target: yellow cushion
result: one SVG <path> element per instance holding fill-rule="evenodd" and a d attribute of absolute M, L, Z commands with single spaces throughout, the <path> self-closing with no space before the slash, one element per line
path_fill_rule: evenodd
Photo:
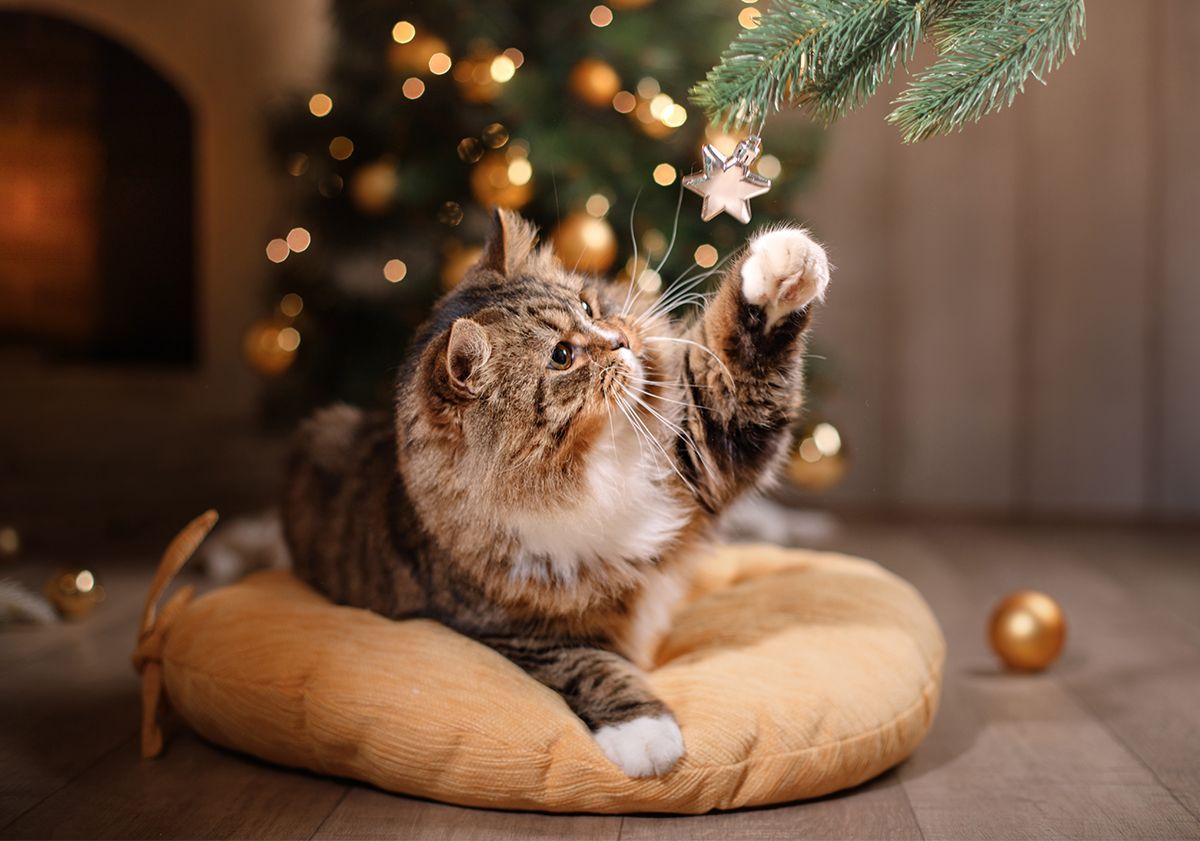
<path fill-rule="evenodd" d="M 631 780 L 610 763 L 559 697 L 491 650 L 428 620 L 390 621 L 362 610 L 334 606 L 285 572 L 264 572 L 196 600 L 172 618 L 162 649 L 162 676 L 171 705 L 203 736 L 219 744 L 280 764 L 363 780 L 385 789 L 473 806 L 579 812 L 701 812 L 814 797 L 861 783 L 901 761 L 918 745 L 932 723 L 939 694 L 945 642 L 926 604 L 910 585 L 871 562 L 840 555 L 751 545 L 723 547 L 702 567 L 694 597 L 680 611 L 649 681 L 678 717 L 687 747 L 679 766 L 661 778 Z"/>

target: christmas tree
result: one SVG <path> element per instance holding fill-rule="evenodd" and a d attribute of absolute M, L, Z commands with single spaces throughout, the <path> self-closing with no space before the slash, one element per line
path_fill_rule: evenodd
<path fill-rule="evenodd" d="M 696 168 L 706 141 L 730 153 L 745 133 L 721 131 L 686 103 L 685 94 L 742 26 L 751 25 L 744 4 L 726 0 L 610 0 L 609 5 L 463 0 L 417 3 L 339 0 L 332 6 L 338 37 L 327 80 L 319 91 L 306 91 L 281 109 L 274 138 L 289 198 L 266 256 L 280 266 L 263 317 L 246 335 L 246 358 L 271 380 L 268 405 L 272 418 L 285 423 L 316 405 L 340 399 L 363 405 L 386 404 L 406 340 L 440 295 L 457 281 L 477 256 L 492 205 L 516 208 L 539 224 L 565 265 L 634 281 L 650 293 L 713 268 L 743 242 L 749 229 L 728 217 L 701 223 L 696 197 L 681 192 L 680 178 Z M 794 122 L 766 132 L 769 154 L 757 162 L 762 175 L 776 179 L 776 190 L 755 201 L 755 224 L 782 218 L 815 162 L 818 131 Z"/>

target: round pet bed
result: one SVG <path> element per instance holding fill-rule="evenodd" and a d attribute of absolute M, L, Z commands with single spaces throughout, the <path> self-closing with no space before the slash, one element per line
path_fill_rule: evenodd
<path fill-rule="evenodd" d="M 913 751 L 931 726 L 939 695 L 945 643 L 931 611 L 913 587 L 872 562 L 837 554 L 750 545 L 723 546 L 701 567 L 693 597 L 679 611 L 649 680 L 678 718 L 687 752 L 676 768 L 660 778 L 629 779 L 609 761 L 561 699 L 498 654 L 430 620 L 391 621 L 362 610 L 333 605 L 285 571 L 263 572 L 192 601 L 182 590 L 156 615 L 157 598 L 217 518 L 211 512 L 190 525 L 169 549 L 150 596 L 135 662 L 144 675 L 143 753 L 154 756 L 162 747 L 155 715 L 161 695 L 202 737 L 275 763 L 366 781 L 384 789 L 465 805 L 546 811 L 695 813 L 814 797 L 862 783 L 900 762 Z"/>

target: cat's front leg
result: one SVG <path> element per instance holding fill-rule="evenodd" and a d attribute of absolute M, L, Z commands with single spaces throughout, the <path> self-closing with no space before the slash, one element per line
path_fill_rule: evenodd
<path fill-rule="evenodd" d="M 831 271 L 824 249 L 801 228 L 779 228 L 757 235 L 729 271 L 703 315 L 687 332 L 683 369 L 687 408 L 687 436 L 681 436 L 676 450 L 682 473 L 704 509 L 715 514 L 742 491 L 760 482 L 784 456 L 802 402 L 804 337 L 814 305 L 823 299 Z"/>
<path fill-rule="evenodd" d="M 769 331 L 785 316 L 824 298 L 831 274 L 828 259 L 823 247 L 800 228 L 781 228 L 760 234 L 750 242 L 740 268 L 741 288 L 744 299 L 751 304 L 762 308 L 766 314 L 765 329 Z"/>
<path fill-rule="evenodd" d="M 671 711 L 653 694 L 640 671 L 629 661 L 612 652 L 585 645 L 575 645 L 555 640 L 517 637 L 513 638 L 484 638 L 485 642 L 526 670 L 532 677 L 560 694 L 570 708 L 590 730 L 593 738 L 606 756 L 629 777 L 645 777 L 662 775 L 671 769 L 685 752 L 682 733 Z"/>

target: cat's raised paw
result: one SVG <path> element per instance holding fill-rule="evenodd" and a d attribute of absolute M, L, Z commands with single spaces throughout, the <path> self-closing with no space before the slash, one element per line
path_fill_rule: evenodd
<path fill-rule="evenodd" d="M 742 265 L 742 292 L 747 302 L 766 308 L 768 316 L 768 325 L 774 324 L 778 319 L 817 300 L 823 299 L 830 275 L 829 263 L 824 249 L 803 230 L 796 228 L 782 228 L 764 233 L 754 238 L 748 246 L 748 255 Z"/>
<path fill-rule="evenodd" d="M 663 775 L 674 766 L 684 752 L 683 736 L 674 718 L 669 713 L 657 716 L 644 716 L 619 724 L 602 726 L 592 734 L 594 739 L 609 759 L 631 777 L 645 777 Z"/>

